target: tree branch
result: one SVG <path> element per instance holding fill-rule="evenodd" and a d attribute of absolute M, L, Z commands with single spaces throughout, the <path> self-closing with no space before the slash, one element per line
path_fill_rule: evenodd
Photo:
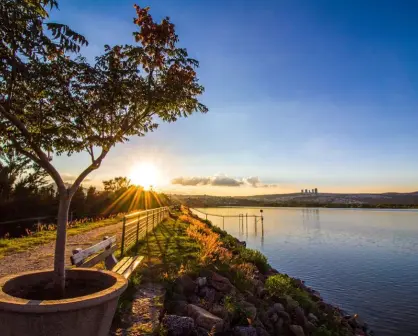
<path fill-rule="evenodd" d="M 65 189 L 64 183 L 60 175 L 53 165 L 50 164 L 48 156 L 38 147 L 31 141 L 31 136 L 29 132 L 24 125 L 19 119 L 4 108 L 2 104 L 0 104 L 0 113 L 4 115 L 21 133 L 37 156 L 37 157 L 20 146 L 16 140 L 12 138 L 13 145 L 18 147 L 15 148 L 20 151 L 24 155 L 34 161 L 39 165 L 45 169 L 53 179 L 57 185 L 61 192 L 63 187 Z"/>
<path fill-rule="evenodd" d="M 69 195 L 72 196 L 77 190 L 82 182 L 85 178 L 89 174 L 93 171 L 99 168 L 102 161 L 104 159 L 108 152 L 108 150 L 104 149 L 102 149 L 102 151 L 99 157 L 93 161 L 93 163 L 82 172 L 77 178 L 73 184 L 69 189 Z"/>

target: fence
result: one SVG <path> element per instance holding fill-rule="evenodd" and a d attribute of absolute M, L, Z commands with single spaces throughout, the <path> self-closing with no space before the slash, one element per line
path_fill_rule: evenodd
<path fill-rule="evenodd" d="M 124 256 L 124 254 L 128 249 L 137 244 L 139 240 L 143 238 L 147 233 L 151 231 L 169 215 L 169 207 L 161 207 L 159 208 L 153 209 L 132 213 L 123 217 L 122 237 L 121 242 L 121 256 Z"/>

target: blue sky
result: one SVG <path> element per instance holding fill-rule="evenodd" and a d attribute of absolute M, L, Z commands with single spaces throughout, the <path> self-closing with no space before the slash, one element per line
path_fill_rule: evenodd
<path fill-rule="evenodd" d="M 130 167 L 137 162 L 152 162 L 160 172 L 160 188 L 177 192 L 238 195 L 297 191 L 303 188 L 317 187 L 322 191 L 347 192 L 418 191 L 417 173 L 418 115 L 418 23 L 416 19 L 418 1 L 337 1 L 333 0 L 239 1 L 152 0 L 137 2 L 141 6 L 149 5 L 155 18 L 169 16 L 176 25 L 181 45 L 186 47 L 191 55 L 200 61 L 199 78 L 207 90 L 201 100 L 211 109 L 207 115 L 195 115 L 172 124 L 164 124 L 154 133 L 116 147 L 99 170 L 90 177 L 93 182 L 112 176 L 129 174 Z M 83 52 L 90 60 L 102 52 L 104 44 L 132 43 L 133 1 L 101 1 L 61 0 L 59 12 L 53 13 L 52 19 L 66 23 L 87 37 L 91 44 Z M 170 185 L 170 179 L 179 178 L 226 176 L 239 182 L 255 175 L 261 181 L 256 188 L 246 183 L 233 187 L 207 185 L 190 186 Z M 70 159 L 61 157 L 54 160 L 63 174 L 76 175 L 89 161 L 84 154 Z"/>

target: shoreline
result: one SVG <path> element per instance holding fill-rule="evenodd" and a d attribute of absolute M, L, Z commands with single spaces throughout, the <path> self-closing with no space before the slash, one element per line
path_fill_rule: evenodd
<path fill-rule="evenodd" d="M 341 309 L 325 302 L 319 293 L 306 285 L 303 280 L 280 273 L 269 265 L 266 257 L 258 251 L 246 248 L 246 244 L 205 220 L 195 215 L 188 209 L 183 208 L 179 219 L 188 223 L 188 231 L 199 244 L 210 245 L 218 241 L 219 251 L 213 254 L 210 262 L 200 266 L 192 272 L 188 272 L 176 278 L 165 300 L 166 315 L 163 319 L 162 327 L 167 329 L 169 335 L 175 335 L 173 324 L 188 321 L 189 324 L 220 335 L 256 336 L 278 335 L 301 336 L 370 336 L 374 334 L 357 314 L 349 315 Z M 201 322 L 208 318 L 211 323 Z"/>

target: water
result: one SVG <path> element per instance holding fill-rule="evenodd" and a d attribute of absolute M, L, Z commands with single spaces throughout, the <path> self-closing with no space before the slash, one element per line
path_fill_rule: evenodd
<path fill-rule="evenodd" d="M 224 225 L 221 217 L 207 216 L 211 221 L 239 239 L 246 241 L 248 247 L 260 250 L 267 256 L 271 265 L 281 272 L 305 280 L 307 285 L 320 292 L 326 301 L 340 307 L 350 313 L 359 313 L 374 330 L 376 335 L 385 336 L 401 335 L 406 336 L 418 334 L 418 210 L 332 209 L 294 208 L 264 208 L 264 225 L 254 223 L 254 218 L 248 218 L 248 226 L 244 218 L 244 224 L 240 227 L 238 218 L 225 218 Z M 237 214 L 260 215 L 259 208 L 209 208 L 200 210 L 208 213 L 233 215 Z"/>

